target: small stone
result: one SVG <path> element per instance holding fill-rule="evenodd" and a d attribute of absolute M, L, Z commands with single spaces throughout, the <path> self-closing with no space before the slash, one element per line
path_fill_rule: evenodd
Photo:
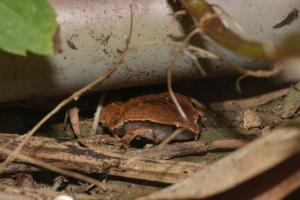
<path fill-rule="evenodd" d="M 243 123 L 243 127 L 248 130 L 248 129 L 255 128 L 261 126 L 262 122 L 260 117 L 259 116 L 256 111 L 252 110 L 251 110 L 247 109 L 249 110 L 244 111 Z"/>
<path fill-rule="evenodd" d="M 60 195 L 56 196 L 53 200 L 74 200 L 74 198 L 68 195 Z"/>

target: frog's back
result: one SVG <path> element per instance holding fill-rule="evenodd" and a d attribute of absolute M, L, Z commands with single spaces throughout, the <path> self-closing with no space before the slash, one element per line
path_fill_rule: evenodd
<path fill-rule="evenodd" d="M 189 120 L 189 122 L 184 121 L 184 120 L 180 115 L 177 109 L 168 93 L 160 93 L 158 94 L 154 94 L 141 96 L 131 99 L 125 103 L 125 107 L 121 116 L 120 121 L 124 123 L 132 121 L 150 121 L 156 123 L 164 124 L 168 125 L 172 125 L 185 128 L 195 133 L 199 133 L 199 127 L 197 122 L 199 117 L 199 110 L 195 109 L 190 101 L 187 97 L 180 94 L 176 93 L 175 94 L 179 102 L 186 114 Z"/>

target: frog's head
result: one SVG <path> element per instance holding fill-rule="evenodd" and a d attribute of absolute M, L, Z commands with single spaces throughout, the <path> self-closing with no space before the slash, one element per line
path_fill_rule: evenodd
<path fill-rule="evenodd" d="M 99 120 L 102 126 L 109 128 L 111 131 L 116 129 L 119 124 L 119 119 L 120 119 L 124 109 L 125 109 L 124 103 L 122 102 L 114 102 L 110 104 L 106 106 L 105 106 L 101 112 Z"/>

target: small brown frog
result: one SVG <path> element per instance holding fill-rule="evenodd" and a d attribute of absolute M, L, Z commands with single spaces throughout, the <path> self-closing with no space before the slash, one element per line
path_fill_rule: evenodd
<path fill-rule="evenodd" d="M 122 138 L 129 142 L 138 136 L 155 142 L 159 143 L 173 133 L 176 128 L 184 128 L 185 130 L 177 135 L 173 140 L 190 140 L 196 138 L 201 130 L 198 123 L 199 116 L 202 116 L 202 112 L 194 107 L 189 98 L 180 94 L 176 93 L 175 94 L 180 104 L 188 117 L 188 121 L 185 121 L 180 115 L 177 109 L 171 99 L 168 92 L 156 94 L 146 95 L 133 98 L 124 103 L 122 102 L 115 102 L 105 106 L 100 115 L 100 122 L 102 126 L 106 127 L 115 135 L 122 136 Z"/>

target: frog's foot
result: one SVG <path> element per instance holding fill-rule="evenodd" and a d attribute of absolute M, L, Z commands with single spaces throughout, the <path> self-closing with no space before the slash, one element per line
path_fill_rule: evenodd
<path fill-rule="evenodd" d="M 133 139 L 134 140 L 137 137 L 139 137 L 147 139 L 156 143 L 158 143 L 157 138 L 152 128 L 146 127 L 138 127 L 136 128 L 131 130 L 125 134 L 122 138 L 122 140 L 125 140 L 129 145 Z"/>

